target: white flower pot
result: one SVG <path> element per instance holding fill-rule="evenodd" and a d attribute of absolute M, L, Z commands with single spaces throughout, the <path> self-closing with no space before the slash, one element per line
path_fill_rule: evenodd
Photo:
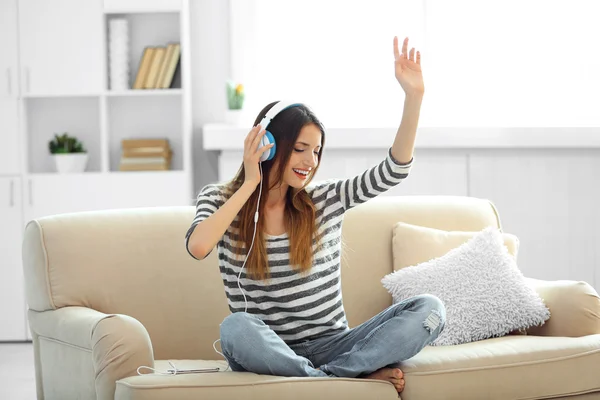
<path fill-rule="evenodd" d="M 226 112 L 225 116 L 225 120 L 226 124 L 234 126 L 241 126 L 244 121 L 244 117 L 243 119 L 244 114 L 243 109 L 235 110 L 227 109 Z"/>
<path fill-rule="evenodd" d="M 53 154 L 52 156 L 55 162 L 57 172 L 62 174 L 67 173 L 80 173 L 85 171 L 87 165 L 88 159 L 88 153 L 68 153 L 66 154 Z"/>

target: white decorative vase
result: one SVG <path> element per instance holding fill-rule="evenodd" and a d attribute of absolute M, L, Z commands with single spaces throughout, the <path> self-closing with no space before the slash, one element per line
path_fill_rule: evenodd
<path fill-rule="evenodd" d="M 243 122 L 243 114 L 244 114 L 242 109 L 233 110 L 231 109 L 227 109 L 226 112 L 225 116 L 225 120 L 226 124 L 234 126 L 241 126 Z"/>
<path fill-rule="evenodd" d="M 85 171 L 87 165 L 88 159 L 88 153 L 67 153 L 65 154 L 53 154 L 54 159 L 57 172 L 62 174 L 69 173 L 80 173 Z"/>
<path fill-rule="evenodd" d="M 129 33 L 128 20 L 121 18 L 114 18 L 109 21 L 109 36 L 108 40 L 109 50 L 109 74 L 110 90 L 117 91 L 129 90 L 129 65 L 128 61 L 129 53 Z"/>

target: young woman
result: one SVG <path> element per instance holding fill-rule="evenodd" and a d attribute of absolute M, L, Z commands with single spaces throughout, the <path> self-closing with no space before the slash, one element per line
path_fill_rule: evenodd
<path fill-rule="evenodd" d="M 196 217 L 186 235 L 186 249 L 195 258 L 203 260 L 217 245 L 220 269 L 231 314 L 224 319 L 220 331 L 223 354 L 232 370 L 284 376 L 351 377 L 388 380 L 400 393 L 404 387 L 403 373 L 395 364 L 415 355 L 439 335 L 445 323 L 445 309 L 439 299 L 430 295 L 418 296 L 394 305 L 357 327 L 349 329 L 343 306 L 340 279 L 341 231 L 343 215 L 346 211 L 386 191 L 406 178 L 412 165 L 415 136 L 424 88 L 419 54 L 413 47 L 407 55 L 408 37 L 404 41 L 401 55 L 398 50 L 398 40 L 394 38 L 395 76 L 406 94 L 402 120 L 393 144 L 382 161 L 358 176 L 343 180 L 330 180 L 309 185 L 320 164 L 325 138 L 324 126 L 305 105 L 297 105 L 280 111 L 267 127 L 276 141 L 275 158 L 259 163 L 259 159 L 272 145 L 258 147 L 265 132 L 258 124 L 276 102 L 268 105 L 260 112 L 244 143 L 244 159 L 239 171 L 230 183 L 205 185 L 198 196 Z M 259 218 L 255 220 L 257 205 Z"/>

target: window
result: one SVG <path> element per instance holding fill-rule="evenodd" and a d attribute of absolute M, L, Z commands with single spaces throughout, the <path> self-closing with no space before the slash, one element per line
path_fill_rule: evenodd
<path fill-rule="evenodd" d="M 426 89 L 421 121 L 433 126 L 600 126 L 600 53 L 597 42 L 600 37 L 600 26 L 597 22 L 600 11 L 600 4 L 594 0 L 502 0 L 486 1 L 464 0 L 427 0 L 425 10 L 428 51 L 422 57 L 427 57 L 429 64 L 424 72 Z"/>
<path fill-rule="evenodd" d="M 470 0 L 374 1 L 307 0 L 300 2 L 285 0 L 231 0 L 231 45 L 232 79 L 243 82 L 246 89 L 246 109 L 256 114 L 269 102 L 282 98 L 304 102 L 313 108 L 326 127 L 397 127 L 401 119 L 404 93 L 394 77 L 392 44 L 393 36 L 410 38 L 409 46 L 421 50 L 426 92 L 421 113 L 420 126 L 591 126 L 600 124 L 600 76 L 600 53 L 595 42 L 600 36 L 600 24 L 595 23 L 600 8 L 594 0 L 523 0 L 483 1 Z"/>

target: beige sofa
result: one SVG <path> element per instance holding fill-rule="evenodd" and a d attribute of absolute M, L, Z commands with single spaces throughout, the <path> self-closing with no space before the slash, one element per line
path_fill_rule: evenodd
<path fill-rule="evenodd" d="M 218 366 L 225 370 L 225 364 L 212 347 L 218 337 L 220 321 L 229 313 L 217 264 L 216 250 L 204 261 L 194 261 L 184 249 L 184 235 L 194 215 L 193 207 L 134 209 L 59 215 L 29 222 L 24 234 L 23 255 L 30 326 L 33 336 L 38 399 L 138 399 L 398 399 L 391 383 L 365 379 L 277 377 L 232 371 L 189 375 L 136 374 L 138 366 L 149 366 L 164 371 L 171 359 L 177 367 Z M 407 386 L 401 396 L 403 400 L 424 399 L 600 399 L 600 301 L 594 289 L 586 283 L 570 281 L 531 281 L 552 311 L 552 318 L 541 328 L 532 329 L 528 335 L 512 335 L 458 346 L 428 347 L 403 365 Z M 500 224 L 497 212 L 489 201 L 464 197 L 379 197 L 350 211 L 346 215 L 343 230 L 345 245 L 342 269 L 343 293 L 349 324 L 354 327 L 393 303 L 379 280 L 392 270 L 392 226 L 398 221 L 448 230 L 475 231 Z"/>

